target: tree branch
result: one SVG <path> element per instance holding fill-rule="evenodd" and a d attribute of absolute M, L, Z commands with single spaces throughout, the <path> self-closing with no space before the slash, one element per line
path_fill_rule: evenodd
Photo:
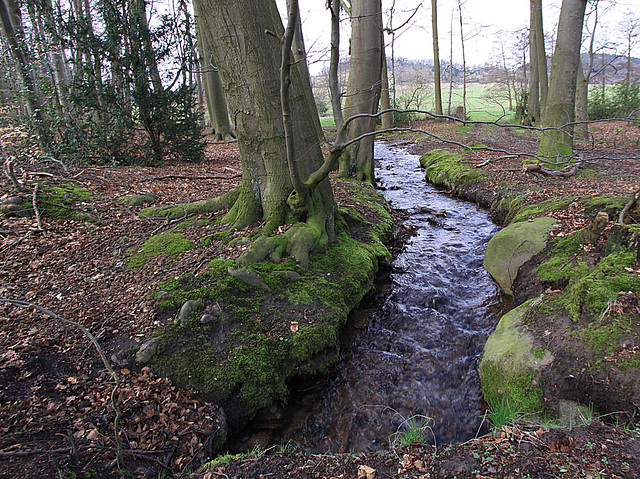
<path fill-rule="evenodd" d="M 618 220 L 619 225 L 620 224 L 624 224 L 624 218 L 635 205 L 638 201 L 640 193 L 640 189 L 637 189 L 632 195 L 632 199 L 628 202 L 620 213 Z"/>

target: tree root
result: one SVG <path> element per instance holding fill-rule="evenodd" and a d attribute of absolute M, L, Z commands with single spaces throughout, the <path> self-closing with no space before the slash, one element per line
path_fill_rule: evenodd
<path fill-rule="evenodd" d="M 619 225 L 620 224 L 624 224 L 624 219 L 625 217 L 637 203 L 640 195 L 640 189 L 639 189 L 634 192 L 633 192 L 631 200 L 628 202 L 620 213 L 618 220 Z"/>
<path fill-rule="evenodd" d="M 576 175 L 578 171 L 578 165 L 574 165 L 560 170 L 555 170 L 542 167 L 540 164 L 524 164 L 523 167 L 523 171 L 529 173 L 535 173 L 540 174 L 544 176 L 551 177 L 571 177 Z"/>
<path fill-rule="evenodd" d="M 198 201 L 191 203 L 155 206 L 147 208 L 141 211 L 140 215 L 154 219 L 176 220 L 183 217 L 193 215 L 210 213 L 229 208 L 234 204 L 239 194 L 239 188 L 237 188 L 219 197 Z"/>

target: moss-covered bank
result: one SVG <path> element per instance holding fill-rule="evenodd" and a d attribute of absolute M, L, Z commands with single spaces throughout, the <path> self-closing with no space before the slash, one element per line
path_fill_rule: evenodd
<path fill-rule="evenodd" d="M 544 250 L 520 266 L 512 288 L 517 309 L 504 316 L 486 346 L 480 368 L 485 398 L 492 404 L 507 402 L 520 413 L 539 413 L 546 409 L 556 410 L 563 401 L 572 401 L 593 406 L 601 412 L 623 411 L 631 418 L 640 404 L 640 313 L 638 298 L 640 290 L 640 233 L 637 226 L 610 224 L 602 238 L 585 228 L 548 242 Z M 530 200 L 538 185 L 516 189 L 505 183 L 488 193 L 478 193 L 485 185 L 484 178 L 462 161 L 458 155 L 435 149 L 421 158 L 428 180 L 451 189 L 459 196 L 490 207 L 493 218 L 504 224 L 515 224 L 542 216 L 569 217 L 571 209 L 584 211 L 592 220 L 600 211 L 615 219 L 630 198 L 601 195 L 563 195 L 536 202 Z M 487 203 L 478 199 L 493 199 Z M 634 215 L 640 217 L 637 207 Z"/>
<path fill-rule="evenodd" d="M 223 407 L 232 425 L 239 426 L 255 412 L 277 400 L 286 400 L 288 383 L 293 377 L 327 372 L 337 359 L 338 335 L 350 312 L 371 288 L 380 264 L 388 264 L 391 256 L 384 243 L 392 236 L 394 225 L 382 196 L 369 187 L 355 182 L 342 181 L 342 187 L 347 189 L 354 200 L 354 206 L 341 208 L 338 221 L 338 242 L 331 244 L 325 253 L 311 255 L 309 268 L 303 270 L 291 257 L 278 264 L 267 260 L 250 266 L 243 276 L 231 275 L 229 269 L 235 266 L 234 262 L 217 259 L 210 260 L 207 271 L 199 275 L 188 274 L 162 284 L 157 294 L 158 318 L 169 318 L 168 324 L 158 331 L 158 350 L 152 360 L 152 366 L 181 386 L 196 390 Z M 201 300 L 189 303 L 191 311 L 186 317 L 184 307 L 180 319 L 173 319 L 186 301 Z"/>

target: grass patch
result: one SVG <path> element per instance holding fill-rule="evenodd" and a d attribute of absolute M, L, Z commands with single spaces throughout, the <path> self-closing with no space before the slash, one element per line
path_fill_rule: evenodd
<path fill-rule="evenodd" d="M 151 237 L 138 249 L 134 248 L 129 249 L 128 253 L 132 255 L 127 259 L 127 267 L 130 269 L 136 269 L 141 268 L 147 264 L 153 258 L 163 255 L 177 256 L 181 253 L 190 249 L 194 246 L 194 243 L 185 239 L 183 235 L 179 233 L 167 233 L 169 232 L 155 235 Z"/>

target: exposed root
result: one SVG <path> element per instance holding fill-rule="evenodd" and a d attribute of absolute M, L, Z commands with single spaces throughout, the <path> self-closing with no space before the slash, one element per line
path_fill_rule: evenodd
<path fill-rule="evenodd" d="M 140 215 L 154 219 L 176 220 L 183 217 L 200 214 L 210 213 L 229 208 L 234 204 L 239 194 L 239 189 L 237 188 L 219 197 L 198 201 L 191 203 L 155 206 L 144 209 Z"/>

